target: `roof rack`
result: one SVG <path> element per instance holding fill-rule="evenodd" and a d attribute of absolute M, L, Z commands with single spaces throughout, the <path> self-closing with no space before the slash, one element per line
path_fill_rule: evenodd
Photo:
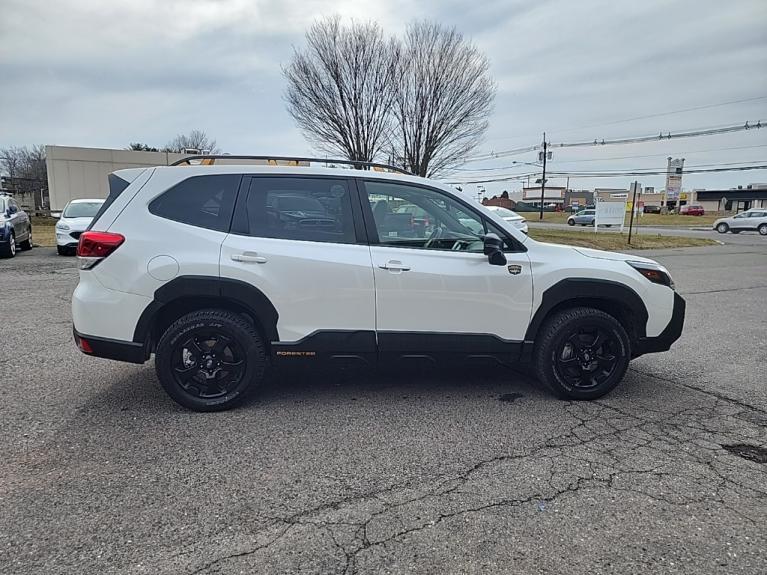
<path fill-rule="evenodd" d="M 300 165 L 300 163 L 310 163 L 339 164 L 352 166 L 358 169 L 365 168 L 370 168 L 380 171 L 389 171 L 409 175 L 413 174 L 401 168 L 387 164 L 372 162 L 325 158 L 319 158 L 276 156 L 244 155 L 193 155 L 174 162 L 169 166 L 192 165 L 191 161 L 195 160 L 199 160 L 201 165 L 213 165 L 216 160 L 258 160 L 265 161 L 267 165 L 279 165 L 278 162 L 289 162 L 296 166 Z"/>

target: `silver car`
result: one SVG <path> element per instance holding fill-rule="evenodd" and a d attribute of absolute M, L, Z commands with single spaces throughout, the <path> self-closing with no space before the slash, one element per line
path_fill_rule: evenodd
<path fill-rule="evenodd" d="M 729 231 L 735 234 L 745 231 L 758 231 L 760 235 L 767 236 L 767 208 L 753 208 L 730 217 L 717 219 L 713 224 L 713 228 L 720 233 L 726 233 Z"/>

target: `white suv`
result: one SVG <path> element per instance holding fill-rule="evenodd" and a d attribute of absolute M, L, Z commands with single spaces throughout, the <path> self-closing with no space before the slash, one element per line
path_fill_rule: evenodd
<path fill-rule="evenodd" d="M 603 395 L 620 383 L 633 356 L 665 350 L 681 335 L 685 306 L 665 268 L 647 258 L 537 242 L 456 190 L 419 177 L 369 170 L 246 164 L 237 165 L 193 165 L 121 170 L 110 176 L 110 195 L 79 243 L 80 280 L 73 296 L 74 337 L 81 351 L 96 356 L 143 364 L 154 352 L 156 372 L 163 387 L 177 403 L 199 411 L 222 410 L 240 403 L 262 382 L 267 366 L 337 364 L 526 365 L 561 398 L 592 399 Z M 414 205 L 423 211 L 397 209 Z"/>

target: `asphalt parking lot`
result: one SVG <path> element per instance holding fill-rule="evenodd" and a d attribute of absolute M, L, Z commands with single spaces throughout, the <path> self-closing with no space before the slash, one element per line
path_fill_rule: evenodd
<path fill-rule="evenodd" d="M 85 357 L 72 344 L 69 299 L 77 280 L 74 259 L 57 257 L 51 248 L 39 248 L 0 262 L 2 400 L 0 404 L 0 573 L 186 574 L 199 573 L 739 573 L 758 574 L 767 572 L 767 464 L 757 451 L 742 446 L 767 447 L 767 387 L 764 382 L 767 286 L 767 238 L 743 234 L 729 245 L 642 253 L 666 264 L 689 305 L 685 333 L 671 352 L 636 359 L 622 385 L 606 399 L 590 403 L 559 402 L 521 375 L 505 371 L 365 375 L 312 374 L 275 377 L 255 400 L 240 409 L 220 414 L 196 414 L 180 409 L 159 388 L 152 365 L 126 365 Z"/>

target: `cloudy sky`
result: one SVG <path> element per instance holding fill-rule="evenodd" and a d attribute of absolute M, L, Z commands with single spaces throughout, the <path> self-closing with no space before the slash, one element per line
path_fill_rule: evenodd
<path fill-rule="evenodd" d="M 767 120 L 767 3 L 763 0 L 536 0 L 470 1 L 448 0 L 180 0 L 0 0 L 0 147 L 36 143 L 121 148 L 136 140 L 160 147 L 178 133 L 198 128 L 216 138 L 222 150 L 232 153 L 309 154 L 311 150 L 285 110 L 280 66 L 289 60 L 293 46 L 302 46 L 304 29 L 316 18 L 337 13 L 344 17 L 378 21 L 387 33 L 399 34 L 412 19 L 429 19 L 456 27 L 488 54 L 499 89 L 485 144 L 475 153 L 501 152 L 539 143 L 544 130 L 552 143 L 654 134 Z M 733 134 L 660 142 L 555 151 L 549 169 L 568 173 L 663 168 L 668 155 L 684 157 L 688 166 L 767 162 L 767 128 Z M 466 164 L 451 180 L 492 179 L 498 175 L 523 174 L 535 168 L 511 162 L 534 162 L 535 152 Z M 727 186 L 767 181 L 767 170 L 685 176 L 684 188 Z M 627 186 L 632 177 L 606 179 L 572 178 L 570 187 Z M 488 191 L 519 190 L 519 181 L 487 184 Z M 639 178 L 645 185 L 664 186 L 662 175 Z M 565 185 L 565 178 L 550 180 L 551 185 Z"/>

